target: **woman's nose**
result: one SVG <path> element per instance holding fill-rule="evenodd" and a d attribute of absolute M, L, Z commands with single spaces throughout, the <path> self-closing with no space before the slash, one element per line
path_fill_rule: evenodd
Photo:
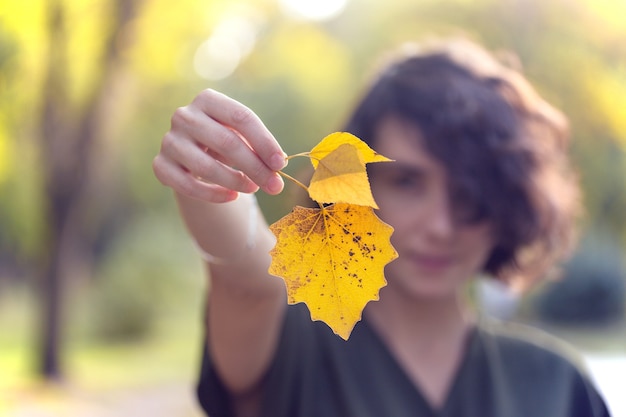
<path fill-rule="evenodd" d="M 450 199 L 448 195 L 442 195 L 433 199 L 426 222 L 426 228 L 433 237 L 440 239 L 448 239 L 453 236 L 455 224 L 451 207 Z"/>

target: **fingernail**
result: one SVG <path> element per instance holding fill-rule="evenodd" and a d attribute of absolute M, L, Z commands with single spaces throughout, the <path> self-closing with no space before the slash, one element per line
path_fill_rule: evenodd
<path fill-rule="evenodd" d="M 279 175 L 275 175 L 271 177 L 270 177 L 266 184 L 264 188 L 267 193 L 272 194 L 276 194 L 283 190 L 284 184 L 284 183 L 282 179 Z"/>
<path fill-rule="evenodd" d="M 276 171 L 283 169 L 287 164 L 286 154 L 278 152 L 280 153 L 273 154 L 270 160 L 270 168 L 271 168 Z"/>

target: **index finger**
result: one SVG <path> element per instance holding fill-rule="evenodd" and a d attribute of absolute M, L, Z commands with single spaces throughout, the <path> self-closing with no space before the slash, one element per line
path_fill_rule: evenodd
<path fill-rule="evenodd" d="M 286 155 L 274 137 L 261 120 L 253 111 L 241 103 L 221 93 L 211 89 L 207 89 L 198 95 L 194 101 L 200 110 L 221 124 L 227 126 L 240 134 L 265 164 L 274 171 L 278 171 L 285 167 L 286 163 Z"/>

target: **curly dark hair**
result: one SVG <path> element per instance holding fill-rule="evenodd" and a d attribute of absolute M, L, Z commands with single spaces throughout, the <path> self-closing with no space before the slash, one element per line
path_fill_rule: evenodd
<path fill-rule="evenodd" d="M 392 116 L 413 124 L 419 129 L 427 149 L 448 170 L 450 198 L 453 204 L 463 205 L 462 213 L 472 213 L 459 220 L 469 222 L 487 219 L 493 223 L 497 242 L 483 270 L 494 278 L 508 281 L 521 278 L 523 284 L 545 276 L 550 268 L 571 251 L 576 233 L 576 218 L 579 213 L 579 188 L 568 158 L 568 123 L 564 116 L 540 97 L 520 72 L 506 66 L 473 42 L 455 39 L 437 42 L 426 47 L 419 46 L 409 51 L 405 49 L 384 67 L 357 106 L 345 129 L 376 148 L 375 137 L 376 128 L 383 119 Z"/>

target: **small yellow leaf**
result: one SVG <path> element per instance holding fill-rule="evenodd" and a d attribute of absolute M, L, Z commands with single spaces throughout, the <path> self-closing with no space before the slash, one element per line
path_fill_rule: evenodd
<path fill-rule="evenodd" d="M 352 144 L 341 144 L 340 146 L 321 159 L 311 179 L 308 191 L 310 197 L 319 203 L 334 203 L 341 202 L 378 208 L 371 192 L 365 165 L 362 161 L 356 146 Z"/>
<path fill-rule="evenodd" d="M 312 149 L 309 154 L 314 168 L 317 168 L 319 161 L 343 144 L 350 144 L 355 146 L 363 163 L 380 162 L 386 162 L 391 160 L 379 154 L 370 148 L 367 144 L 357 137 L 347 132 L 336 132 L 327 136 Z"/>
<path fill-rule="evenodd" d="M 390 241 L 393 229 L 378 218 L 371 207 L 338 203 L 321 209 L 311 209 L 298 206 L 289 214 L 270 226 L 277 239 L 276 245 L 270 253 L 273 258 L 268 272 L 283 278 L 286 284 L 289 304 L 306 302 L 313 320 L 321 320 L 328 324 L 335 333 L 347 340 L 354 326 L 361 318 L 362 311 L 367 303 L 378 298 L 379 291 L 386 283 L 384 276 L 384 266 L 398 256 Z"/>

